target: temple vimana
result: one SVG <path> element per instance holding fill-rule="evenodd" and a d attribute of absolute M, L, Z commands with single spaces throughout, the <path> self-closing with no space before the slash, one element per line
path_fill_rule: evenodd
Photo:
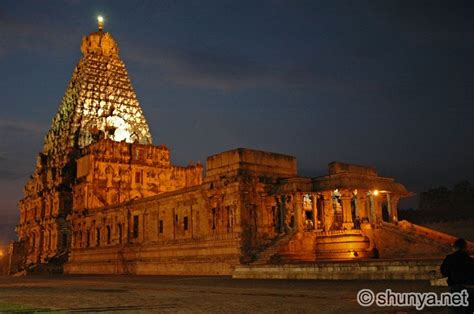
<path fill-rule="evenodd" d="M 103 31 L 101 22 L 98 31 L 83 37 L 81 47 L 82 55 L 44 141 L 43 149 L 37 158 L 35 170 L 24 187 L 24 198 L 19 202 L 20 220 L 16 228 L 18 240 L 11 244 L 10 272 L 50 269 L 67 273 L 166 274 L 229 275 L 237 265 L 286 264 L 335 260 L 383 258 L 411 258 L 444 255 L 449 249 L 449 240 L 443 234 L 397 219 L 399 199 L 411 195 L 405 187 L 391 178 L 380 176 L 374 168 L 338 162 L 330 162 L 327 175 L 320 177 L 298 177 L 296 157 L 281 154 L 240 148 L 209 156 L 204 166 L 199 163 L 182 166 L 172 165 L 169 150 L 165 145 L 154 146 L 148 125 L 133 88 L 116 42 L 110 33 Z"/>

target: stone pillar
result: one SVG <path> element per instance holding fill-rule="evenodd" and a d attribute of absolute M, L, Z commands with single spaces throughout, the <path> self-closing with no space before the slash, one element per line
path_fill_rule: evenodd
<path fill-rule="evenodd" d="M 314 229 L 317 229 L 318 225 L 318 217 L 317 200 L 317 195 L 314 193 L 311 194 L 312 207 L 313 219 L 313 223 Z"/>
<path fill-rule="evenodd" d="M 342 206 L 343 220 L 343 229 L 353 229 L 354 225 L 352 219 L 352 211 L 351 204 L 352 196 L 350 192 L 351 191 L 343 191 L 341 195 Z"/>
<path fill-rule="evenodd" d="M 376 200 L 374 199 L 374 195 L 371 193 L 369 196 L 369 203 L 370 205 L 368 217 L 370 222 L 375 223 L 375 206 Z"/>
<path fill-rule="evenodd" d="M 391 220 L 394 222 L 398 222 L 398 203 L 400 199 L 400 196 L 396 195 L 392 195 L 390 199 L 391 216 Z"/>
<path fill-rule="evenodd" d="M 382 213 L 381 202 L 380 198 L 384 196 L 378 195 L 373 195 L 374 213 L 374 222 L 378 222 L 377 223 L 383 220 Z"/>
<path fill-rule="evenodd" d="M 45 227 L 41 226 L 39 228 L 39 240 L 36 260 L 37 262 L 40 261 L 43 254 L 44 244 L 44 228 Z"/>
<path fill-rule="evenodd" d="M 240 233 L 242 229 L 242 223 L 241 218 L 242 208 L 243 206 L 241 201 L 239 201 L 234 208 L 234 213 L 233 211 L 234 217 L 234 224 L 233 229 L 235 233 Z"/>
<path fill-rule="evenodd" d="M 192 239 L 194 236 L 194 226 L 193 209 L 193 205 L 191 205 L 190 208 L 189 223 L 188 221 L 191 237 Z M 229 231 L 233 232 L 233 214 L 230 213 L 234 210 L 233 209 L 232 206 L 228 206 L 228 219 Z"/>
<path fill-rule="evenodd" d="M 391 200 L 390 193 L 386 193 L 387 208 L 388 218 L 389 222 L 392 222 L 393 220 L 391 206 Z"/>
<path fill-rule="evenodd" d="M 324 226 L 324 231 L 329 231 L 331 228 L 333 223 L 334 217 L 334 210 L 332 206 L 332 199 L 331 192 L 323 192 L 323 196 L 324 212 L 324 222 L 323 220 Z"/>
<path fill-rule="evenodd" d="M 303 229 L 303 225 L 302 218 L 303 210 L 302 197 L 301 193 L 298 192 L 294 194 L 293 205 L 294 203 L 295 222 L 295 226 L 296 232 L 301 232 Z"/>
<path fill-rule="evenodd" d="M 364 217 L 368 217 L 368 215 L 366 205 L 367 199 L 366 201 L 366 196 L 359 192 L 357 196 L 356 202 L 357 204 L 357 210 L 358 214 L 361 219 L 361 221 Z"/>
<path fill-rule="evenodd" d="M 142 239 L 139 239 L 143 242 L 145 242 L 147 241 L 147 237 L 148 219 L 148 212 L 147 214 L 145 209 L 145 213 L 142 215 L 143 223 L 141 224 L 142 230 L 141 229 Z"/>
<path fill-rule="evenodd" d="M 127 211 L 127 218 L 124 224 L 123 232 L 127 235 L 126 236 L 125 243 L 130 243 L 131 235 L 130 236 L 131 228 L 131 213 L 129 208 Z M 174 221 L 174 215 L 173 217 L 173 223 Z"/>
<path fill-rule="evenodd" d="M 285 233 L 285 224 L 286 212 L 285 208 L 286 198 L 283 194 L 281 197 L 277 197 L 277 202 L 279 205 L 279 210 L 280 218 L 279 225 L 280 233 Z"/>
<path fill-rule="evenodd" d="M 285 218 L 284 216 L 285 231 L 288 232 L 293 231 L 295 228 L 295 222 L 294 211 L 293 200 L 294 202 L 292 195 L 285 195 Z"/>
<path fill-rule="evenodd" d="M 351 200 L 351 204 L 353 200 L 354 202 L 354 216 L 356 217 L 360 217 L 359 208 L 359 206 L 357 196 L 353 196 Z"/>

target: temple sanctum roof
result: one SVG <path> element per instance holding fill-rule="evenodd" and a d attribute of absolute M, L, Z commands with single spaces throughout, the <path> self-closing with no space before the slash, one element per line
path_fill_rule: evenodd
<path fill-rule="evenodd" d="M 43 155 L 54 155 L 63 154 L 75 148 L 82 148 L 102 138 L 107 138 L 118 142 L 125 141 L 129 143 L 151 144 L 152 140 L 147 123 L 133 88 L 123 61 L 119 58 L 119 51 L 117 43 L 109 33 L 102 30 L 103 23 L 99 22 L 99 30 L 83 37 L 81 47 L 81 51 L 83 55 L 74 71 L 58 110 L 52 121 L 51 127 L 44 140 Z"/>
<path fill-rule="evenodd" d="M 397 182 L 393 178 L 383 177 L 379 176 L 374 168 L 370 167 L 337 162 L 333 162 L 328 165 L 329 175 L 313 178 L 313 189 L 322 191 L 326 190 L 345 189 L 361 189 L 387 191 L 397 193 L 403 196 L 407 196 L 411 195 L 403 185 Z"/>

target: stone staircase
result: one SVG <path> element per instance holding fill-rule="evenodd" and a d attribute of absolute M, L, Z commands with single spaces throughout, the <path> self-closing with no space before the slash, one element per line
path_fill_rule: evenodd
<path fill-rule="evenodd" d="M 316 258 L 319 260 L 324 259 L 336 259 L 334 260 L 343 259 L 368 258 L 373 257 L 373 247 L 369 238 L 366 236 L 359 230 L 353 229 L 355 230 L 338 230 L 326 232 L 321 232 L 317 233 L 316 250 Z"/>
<path fill-rule="evenodd" d="M 256 259 L 250 264 L 254 265 L 258 265 L 271 264 L 272 260 L 272 259 L 279 251 L 283 246 L 287 245 L 293 236 L 295 234 L 291 233 L 289 233 L 277 237 L 271 244 L 267 246 L 267 248 L 262 251 L 258 254 Z"/>
<path fill-rule="evenodd" d="M 451 246 L 457 238 L 457 237 L 432 229 L 419 225 L 414 224 L 409 222 L 405 220 L 399 222 L 397 227 L 401 228 L 403 231 L 418 235 L 427 239 L 430 241 L 436 241 L 443 244 Z M 474 242 L 467 240 L 468 250 L 471 254 L 474 254 Z M 383 222 L 383 225 L 394 225 Z"/>
<path fill-rule="evenodd" d="M 449 251 L 451 245 L 457 238 L 449 235 L 433 230 L 420 226 L 413 224 L 407 221 L 400 221 L 398 225 L 393 224 L 385 222 L 381 222 L 380 226 L 385 229 L 389 230 L 392 232 L 396 233 L 406 239 L 413 241 L 417 241 L 427 243 L 431 245 L 435 245 L 441 249 Z"/>

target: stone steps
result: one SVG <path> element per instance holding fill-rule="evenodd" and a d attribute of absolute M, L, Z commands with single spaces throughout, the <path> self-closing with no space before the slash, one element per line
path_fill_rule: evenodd
<path fill-rule="evenodd" d="M 254 262 L 250 263 L 253 265 L 263 265 L 268 264 L 273 256 L 277 254 L 282 246 L 287 244 L 291 239 L 293 235 L 294 234 L 285 234 L 279 238 L 272 244 L 266 249 L 259 254 L 258 254 L 257 258 Z"/>
<path fill-rule="evenodd" d="M 419 259 L 395 260 L 373 260 L 335 261 L 323 261 L 311 263 L 297 264 L 271 265 L 257 265 L 237 266 L 233 273 L 233 278 L 238 279 L 304 279 L 327 280 L 430 280 L 440 277 L 439 273 L 439 269 L 442 259 L 437 259 L 423 260 Z"/>
<path fill-rule="evenodd" d="M 370 249 L 370 241 L 368 237 L 363 234 L 360 230 L 347 230 L 349 231 L 339 232 L 319 233 L 316 242 L 316 259 L 342 259 L 365 258 L 369 258 L 373 256 L 373 254 Z"/>
<path fill-rule="evenodd" d="M 442 249 L 450 248 L 451 246 L 457 238 L 453 236 L 431 229 L 411 223 L 405 220 L 402 220 L 396 225 L 390 223 L 382 222 L 381 227 L 401 235 L 406 238 L 413 239 L 427 243 L 433 244 L 437 246 Z M 469 241 L 468 242 L 468 250 L 474 254 L 474 243 Z"/>

